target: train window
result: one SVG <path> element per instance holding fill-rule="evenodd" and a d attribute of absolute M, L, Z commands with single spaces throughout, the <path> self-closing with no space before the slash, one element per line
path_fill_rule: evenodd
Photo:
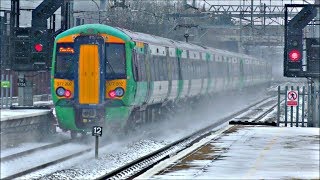
<path fill-rule="evenodd" d="M 134 75 L 136 81 L 144 81 L 146 80 L 146 76 L 145 59 L 145 54 L 138 53 L 135 51 L 134 50 L 133 58 L 134 62 L 133 60 L 133 69 L 134 67 L 133 71 Z"/>
<path fill-rule="evenodd" d="M 140 81 L 145 81 L 146 79 L 146 71 L 145 60 L 145 56 L 146 58 L 145 54 L 139 54 L 137 55 L 139 66 L 139 71 Z"/>
<path fill-rule="evenodd" d="M 140 77 L 140 73 L 138 72 L 142 70 L 139 68 L 139 63 L 137 58 L 137 54 L 135 50 L 133 50 L 132 55 L 133 72 L 134 79 L 135 81 L 139 81 L 141 79 Z"/>
<path fill-rule="evenodd" d="M 177 81 L 180 77 L 180 74 L 181 70 L 180 72 L 180 67 L 178 58 L 175 58 L 175 63 L 176 73 L 175 71 L 176 75 L 176 76 Z"/>
<path fill-rule="evenodd" d="M 169 74 L 168 68 L 167 57 L 165 56 L 162 57 L 163 61 L 163 71 L 164 75 L 163 73 L 164 79 L 165 80 L 167 81 L 169 79 L 168 76 L 168 72 Z"/>
<path fill-rule="evenodd" d="M 151 81 L 155 81 L 155 75 L 154 64 L 153 66 L 154 62 L 152 56 L 151 55 L 149 59 L 148 63 L 149 61 L 150 73 L 151 77 Z"/>
<path fill-rule="evenodd" d="M 180 66 L 181 76 L 181 80 L 185 80 L 186 79 L 185 74 L 186 69 L 185 68 L 185 64 L 184 59 L 180 59 Z"/>
<path fill-rule="evenodd" d="M 176 80 L 177 78 L 177 67 L 178 69 L 176 62 L 176 58 L 171 57 L 170 59 L 171 65 L 172 80 Z"/>
<path fill-rule="evenodd" d="M 125 52 L 125 48 L 124 44 L 108 43 L 106 43 L 106 62 L 105 60 L 106 66 L 106 79 L 115 79 L 126 78 L 126 71 Z"/>
<path fill-rule="evenodd" d="M 154 81 L 158 81 L 159 79 L 159 72 L 158 63 L 156 59 L 155 60 L 155 56 L 152 56 L 150 60 L 151 64 L 152 80 Z"/>
<path fill-rule="evenodd" d="M 170 61 L 171 65 L 171 78 L 172 80 L 176 80 L 178 78 L 176 77 L 177 71 L 177 66 L 175 58 L 173 58 L 171 57 L 169 61 Z"/>

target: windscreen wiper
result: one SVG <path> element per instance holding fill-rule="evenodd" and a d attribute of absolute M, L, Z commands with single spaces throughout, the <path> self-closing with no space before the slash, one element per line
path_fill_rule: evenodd
<path fill-rule="evenodd" d="M 116 74 L 113 68 L 109 62 L 110 61 L 106 60 L 108 62 L 106 63 L 110 70 L 111 70 L 111 74 L 113 75 Z"/>

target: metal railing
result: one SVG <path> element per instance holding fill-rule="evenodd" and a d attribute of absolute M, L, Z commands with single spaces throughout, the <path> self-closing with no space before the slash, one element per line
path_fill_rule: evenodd
<path fill-rule="evenodd" d="M 308 85 L 308 87 L 302 86 L 303 87 L 295 86 L 297 87 L 291 86 L 292 87 L 285 86 L 283 90 L 279 85 L 278 88 L 278 96 L 277 117 L 277 126 L 292 127 L 312 127 L 316 126 L 312 113 L 313 113 L 313 103 L 315 98 L 317 98 L 316 91 L 314 86 Z M 284 102 L 282 100 L 284 96 Z M 292 98 L 290 96 L 293 94 Z"/>
<path fill-rule="evenodd" d="M 13 93 L 13 75 L 3 75 L 2 73 L 1 78 L 1 92 L 0 105 L 1 109 L 9 108 L 13 105 L 17 105 L 18 103 L 18 97 L 15 96 L 14 98 Z M 33 100 L 34 102 L 43 101 L 50 101 L 51 99 L 51 94 L 41 94 L 39 95 L 35 95 L 33 96 Z"/>

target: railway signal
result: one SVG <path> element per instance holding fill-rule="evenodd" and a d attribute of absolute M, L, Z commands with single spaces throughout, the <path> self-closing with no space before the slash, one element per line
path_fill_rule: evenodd
<path fill-rule="evenodd" d="M 33 64 L 33 69 L 38 70 L 43 70 L 47 69 L 47 65 L 50 61 L 50 55 L 49 50 L 50 52 L 49 44 L 50 40 L 49 35 L 46 29 L 37 29 L 33 28 L 31 34 L 31 44 L 32 48 L 31 61 Z"/>
<path fill-rule="evenodd" d="M 303 5 L 301 11 L 288 22 L 288 12 L 287 7 L 296 7 L 300 5 L 286 5 L 285 18 L 286 18 L 285 31 L 285 35 L 284 58 L 284 76 L 289 77 L 305 77 L 308 72 L 304 72 L 303 65 L 303 29 L 307 26 L 310 21 L 316 17 L 317 13 L 317 7 L 314 5 Z"/>

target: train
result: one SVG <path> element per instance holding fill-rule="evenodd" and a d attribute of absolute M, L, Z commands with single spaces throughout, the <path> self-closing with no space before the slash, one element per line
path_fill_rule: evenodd
<path fill-rule="evenodd" d="M 92 126 L 99 125 L 111 130 L 120 130 L 131 126 L 140 121 L 146 122 L 151 120 L 155 111 L 159 113 L 168 106 L 208 97 L 216 93 L 228 90 L 237 90 L 270 82 L 272 69 L 270 63 L 262 61 L 250 56 L 237 53 L 170 39 L 101 24 L 86 24 L 71 28 L 57 35 L 54 42 L 51 75 L 51 92 L 59 127 L 65 130 L 70 130 L 72 138 L 91 131 Z"/>

